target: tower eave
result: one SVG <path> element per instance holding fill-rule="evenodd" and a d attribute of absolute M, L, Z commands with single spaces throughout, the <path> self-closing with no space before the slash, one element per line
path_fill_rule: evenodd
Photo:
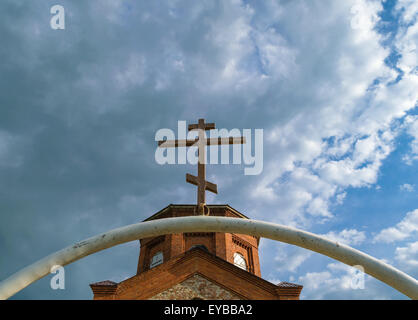
<path fill-rule="evenodd" d="M 141 221 L 143 222 L 150 221 L 155 219 L 162 214 L 168 210 L 173 209 L 189 208 L 193 208 L 197 206 L 196 205 L 186 204 L 169 204 L 169 205 L 159 211 L 151 216 Z M 248 219 L 250 218 L 248 217 L 232 207 L 230 205 L 226 204 L 214 204 L 206 206 L 210 209 L 213 208 L 213 209 L 218 208 L 222 208 L 227 209 L 236 214 L 236 215 L 241 218 Z"/>

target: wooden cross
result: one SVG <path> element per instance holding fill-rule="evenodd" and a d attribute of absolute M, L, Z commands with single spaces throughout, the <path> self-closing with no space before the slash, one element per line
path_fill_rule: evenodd
<path fill-rule="evenodd" d="M 242 144 L 246 143 L 245 137 L 209 138 L 205 138 L 205 131 L 215 129 L 215 123 L 205 123 L 205 119 L 199 119 L 197 124 L 190 124 L 187 131 L 198 130 L 198 137 L 194 140 L 168 140 L 158 141 L 158 146 L 162 148 L 177 147 L 185 147 L 198 146 L 198 173 L 197 177 L 190 174 L 186 174 L 186 182 L 196 185 L 198 187 L 197 200 L 198 209 L 200 214 L 204 214 L 204 209 L 206 204 L 205 191 L 207 190 L 217 194 L 217 185 L 206 180 L 206 165 L 205 161 L 206 157 L 206 146 L 209 145 Z"/>

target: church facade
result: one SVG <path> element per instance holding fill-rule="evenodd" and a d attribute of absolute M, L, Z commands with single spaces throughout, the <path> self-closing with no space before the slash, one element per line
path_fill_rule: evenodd
<path fill-rule="evenodd" d="M 191 233 L 170 234 L 140 240 L 140 250 L 136 275 L 119 283 L 104 281 L 90 284 L 95 299 L 100 300 L 135 299 L 146 300 L 205 299 L 212 300 L 298 300 L 302 289 L 301 285 L 285 282 L 274 284 L 261 278 L 260 265 L 258 249 L 260 239 L 254 236 L 230 233 L 206 232 L 195 232 Z M 196 215 L 196 205 L 169 205 L 144 221 L 157 219 Z M 249 219 L 244 215 L 227 205 L 207 205 L 210 215 Z"/>

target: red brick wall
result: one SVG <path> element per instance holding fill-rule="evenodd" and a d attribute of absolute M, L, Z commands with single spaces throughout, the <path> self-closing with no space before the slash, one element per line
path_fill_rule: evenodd
<path fill-rule="evenodd" d="M 184 243 L 185 241 L 184 249 L 185 251 L 189 250 L 192 246 L 197 245 L 204 245 L 209 251 L 209 252 L 214 254 L 216 253 L 215 246 L 215 233 L 185 233 L 184 236 Z"/>

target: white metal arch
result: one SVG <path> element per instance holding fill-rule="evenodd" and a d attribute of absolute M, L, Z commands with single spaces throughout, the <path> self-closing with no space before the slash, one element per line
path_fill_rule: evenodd
<path fill-rule="evenodd" d="M 360 265 L 364 268 L 364 272 L 385 283 L 413 299 L 418 299 L 418 281 L 405 273 L 375 258 L 348 246 L 305 231 L 277 224 L 253 220 L 225 217 L 203 216 L 189 216 L 184 217 L 159 219 L 130 225 L 112 230 L 77 243 L 52 254 L 19 271 L 0 283 L 0 299 L 7 299 L 27 286 L 50 273 L 52 267 L 56 265 L 64 266 L 91 254 L 123 243 L 143 238 L 173 233 L 194 232 L 219 232 L 245 234 L 263 237 L 305 248 L 330 257 L 351 266 Z"/>

